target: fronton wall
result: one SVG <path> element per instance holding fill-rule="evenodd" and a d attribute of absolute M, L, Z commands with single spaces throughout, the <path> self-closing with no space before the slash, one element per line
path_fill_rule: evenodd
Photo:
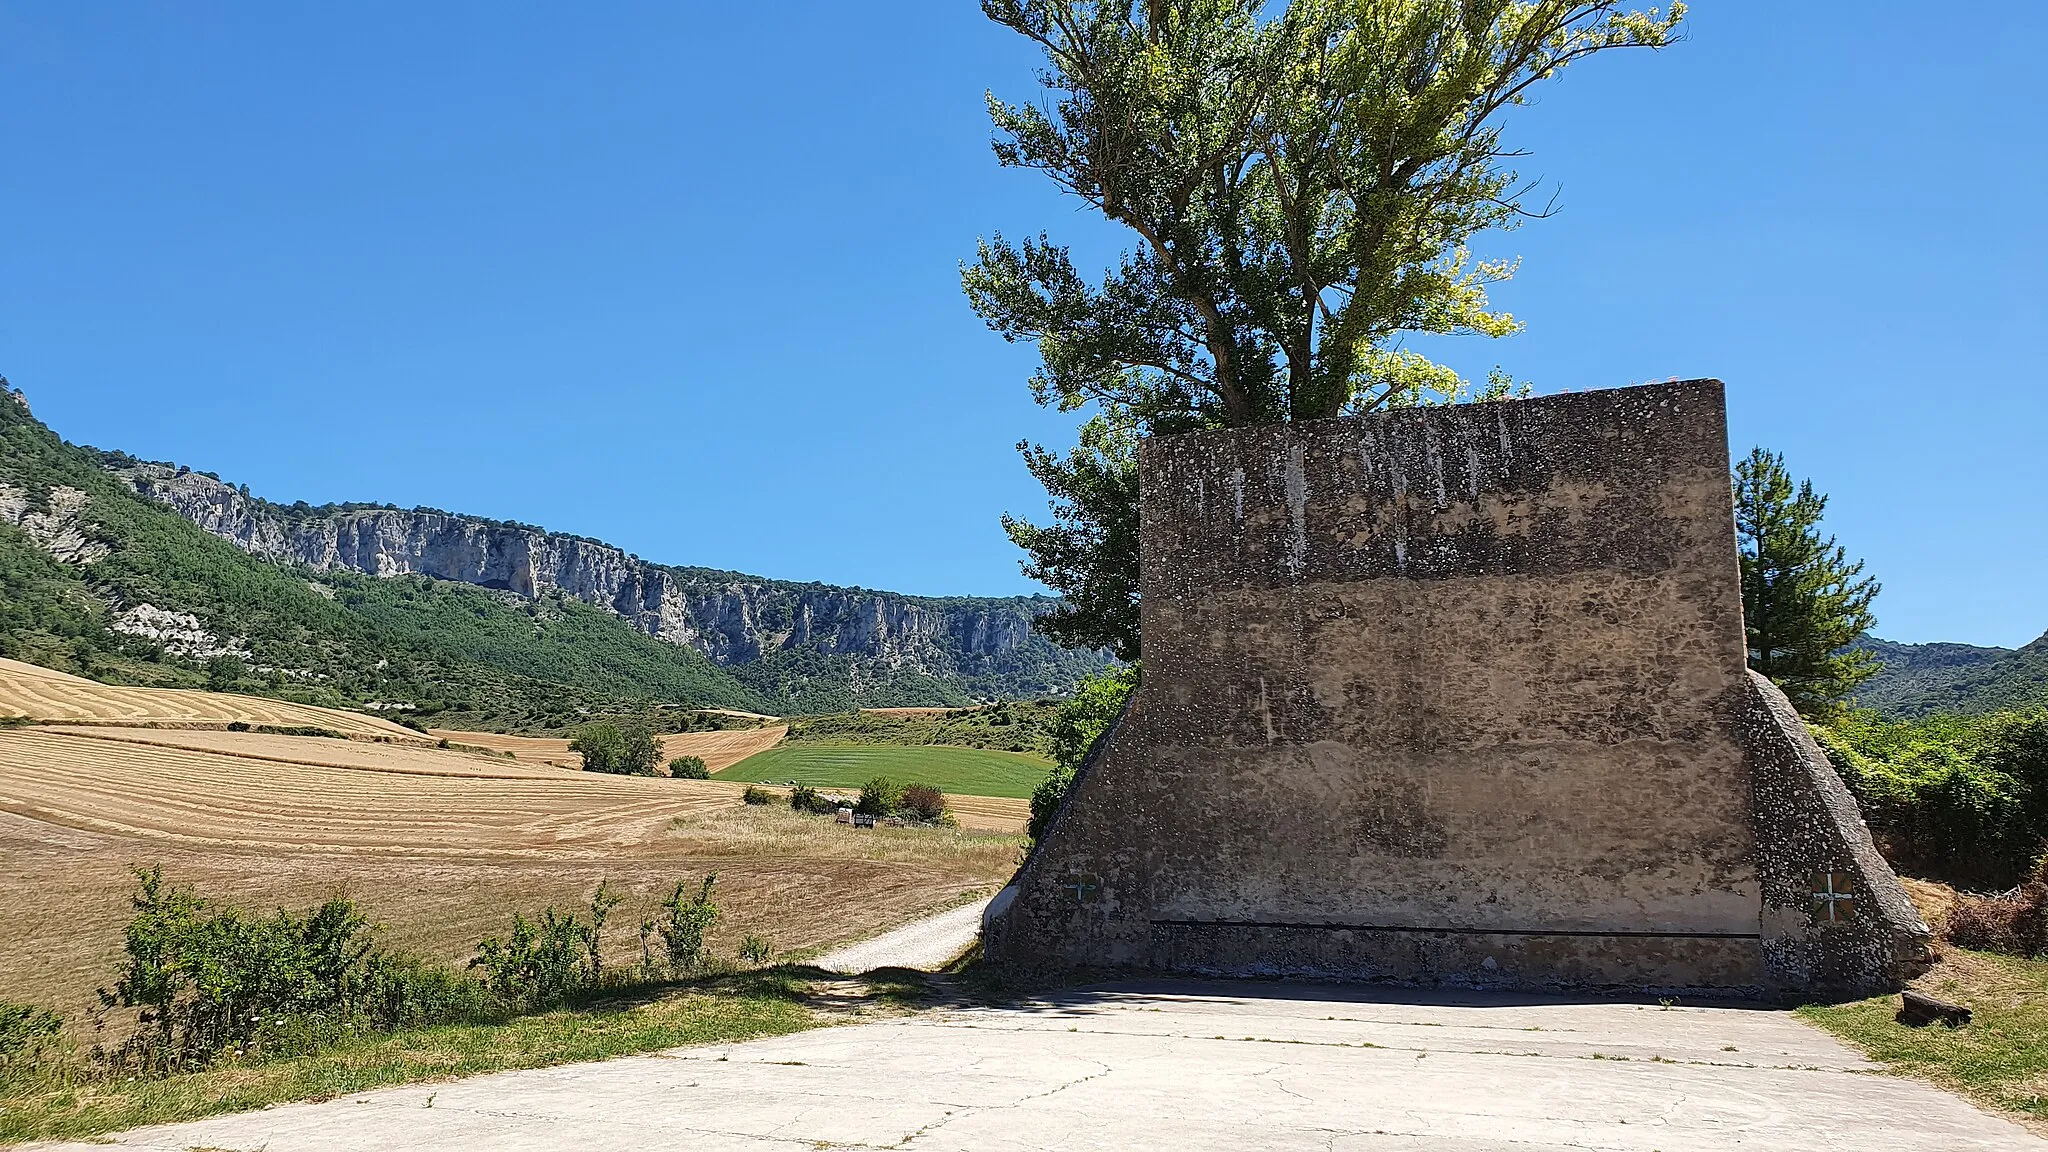
<path fill-rule="evenodd" d="M 1789 769 L 1790 753 L 1759 750 L 1758 694 L 1745 669 L 1720 385 L 1704 381 L 1156 439 L 1142 450 L 1144 685 L 1077 781 L 1067 804 L 988 924 L 989 956 L 1017 967 L 1090 966 L 1534 987 L 1561 984 L 1757 990 L 1890 979 L 1885 962 L 1831 965 L 1840 931 L 1807 924 L 1810 873 L 1855 874 L 1867 925 L 1898 888 L 1881 859 L 1857 855 L 1844 816 L 1806 773 L 1783 821 L 1758 821 L 1758 802 Z M 1801 840 L 1785 828 L 1830 828 Z"/>

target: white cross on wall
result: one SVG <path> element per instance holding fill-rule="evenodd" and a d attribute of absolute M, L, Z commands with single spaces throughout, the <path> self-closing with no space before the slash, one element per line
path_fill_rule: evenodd
<path fill-rule="evenodd" d="M 1844 883 L 1837 888 L 1837 874 L 1829 872 L 1822 875 L 1812 894 L 1817 906 L 1825 906 L 1825 919 L 1831 922 L 1837 922 L 1848 918 L 1848 910 L 1843 904 L 1853 901 L 1854 895 L 1843 876 Z"/>

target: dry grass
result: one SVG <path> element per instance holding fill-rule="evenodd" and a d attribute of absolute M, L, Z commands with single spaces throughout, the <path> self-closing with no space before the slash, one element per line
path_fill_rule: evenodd
<path fill-rule="evenodd" d="M 1996 955 L 1936 942 L 1937 961 L 1929 971 L 1911 982 L 1910 987 L 1973 1009 L 1973 1023 L 1957 1029 L 1937 1024 L 1913 1029 L 1896 1021 L 1900 997 L 1884 996 L 1846 1004 L 1803 1007 L 1799 1014 L 1861 1048 L 1893 1072 L 1924 1078 L 2020 1121 L 2038 1134 L 2048 1135 L 2048 962 Z M 1959 895 L 1940 882 L 1902 879 L 1921 916 L 1940 932 Z"/>
<path fill-rule="evenodd" d="M 191 690 L 110 686 L 15 660 L 0 659 L 0 715 L 25 716 L 36 720 L 150 726 L 196 725 L 218 727 L 236 721 L 257 725 L 322 727 L 356 738 L 423 742 L 422 734 L 390 722 L 356 713 L 242 695 Z"/>
<path fill-rule="evenodd" d="M 1021 835 L 1029 824 L 1030 814 L 1030 800 L 996 797 L 960 796 L 949 794 L 946 799 L 949 808 L 961 825 L 965 827 L 1004 832 Z"/>
<path fill-rule="evenodd" d="M 444 1026 L 362 1037 L 307 1055 L 247 1065 L 231 1059 L 216 1068 L 146 1081 L 51 1076 L 0 1081 L 0 1145 L 23 1139 L 92 1138 L 102 1133 L 303 1099 L 324 1099 L 382 1086 L 605 1058 L 682 1046 L 782 1034 L 827 1023 L 830 1018 L 804 1004 L 810 984 L 799 974 L 774 970 L 703 981 L 666 990 L 651 990 L 574 1009 L 516 1018 L 503 1023 Z M 865 991 L 887 994 L 886 984 Z"/>
<path fill-rule="evenodd" d="M 669 734 L 659 737 L 665 759 L 688 755 L 701 757 L 713 773 L 779 744 L 787 734 L 787 725 L 774 725 L 766 728 Z M 580 769 L 580 756 L 569 749 L 569 738 L 543 738 L 434 728 L 431 734 L 457 744 L 510 753 L 519 760 Z"/>
<path fill-rule="evenodd" d="M 250 732 L 246 733 L 198 729 L 166 729 L 95 726 L 46 725 L 36 729 L 41 732 L 148 747 L 213 752 L 251 760 L 409 774 L 475 777 L 561 779 L 565 771 L 552 765 L 530 763 L 472 751 L 438 749 L 430 745 L 361 742 Z"/>
<path fill-rule="evenodd" d="M 637 954 L 633 926 L 675 880 L 717 871 L 722 917 L 712 943 L 728 953 L 744 934 L 759 933 L 783 953 L 848 943 L 998 884 L 1015 866 L 1019 843 L 1015 836 L 918 829 L 858 831 L 777 808 L 744 808 L 740 784 L 722 782 L 600 776 L 448 750 L 253 734 L 29 728 L 0 731 L 0 982 L 11 998 L 38 1001 L 77 1014 L 112 970 L 133 886 L 129 866 L 162 863 L 168 878 L 249 907 L 306 906 L 344 890 L 382 920 L 391 941 L 448 960 L 463 960 L 480 936 L 502 929 L 512 910 L 582 903 L 601 878 L 627 893 L 612 946 L 621 959 Z"/>

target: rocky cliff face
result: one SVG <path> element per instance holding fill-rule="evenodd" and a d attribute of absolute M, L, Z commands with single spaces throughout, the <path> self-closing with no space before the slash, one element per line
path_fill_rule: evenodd
<path fill-rule="evenodd" d="M 159 464 L 129 464 L 112 470 L 139 494 L 166 504 L 203 529 L 261 557 L 323 571 L 345 570 L 383 577 L 411 573 L 540 597 L 556 592 L 608 609 L 648 634 L 697 649 L 719 664 L 743 664 L 787 648 L 858 657 L 879 667 L 944 675 L 1019 671 L 1052 652 L 1049 642 L 1033 633 L 1031 620 L 1052 605 L 1050 598 L 933 599 L 814 584 L 801 584 L 650 563 L 603 542 L 432 510 L 347 506 L 319 509 L 271 504 L 208 475 Z"/>

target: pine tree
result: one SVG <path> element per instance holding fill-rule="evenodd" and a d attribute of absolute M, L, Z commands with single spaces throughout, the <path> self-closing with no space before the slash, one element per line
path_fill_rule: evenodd
<path fill-rule="evenodd" d="M 1881 587 L 1873 577 L 1863 575 L 1863 562 L 1850 563 L 1832 536 L 1823 539 L 1819 529 L 1827 497 L 1815 492 L 1809 480 L 1795 485 L 1780 456 L 1757 448 L 1736 467 L 1735 494 L 1743 607 L 1750 667 L 1773 680 L 1805 716 L 1824 716 L 1839 710 L 1852 691 L 1882 667 L 1869 652 L 1852 646 L 1875 624 L 1869 606 Z"/>

